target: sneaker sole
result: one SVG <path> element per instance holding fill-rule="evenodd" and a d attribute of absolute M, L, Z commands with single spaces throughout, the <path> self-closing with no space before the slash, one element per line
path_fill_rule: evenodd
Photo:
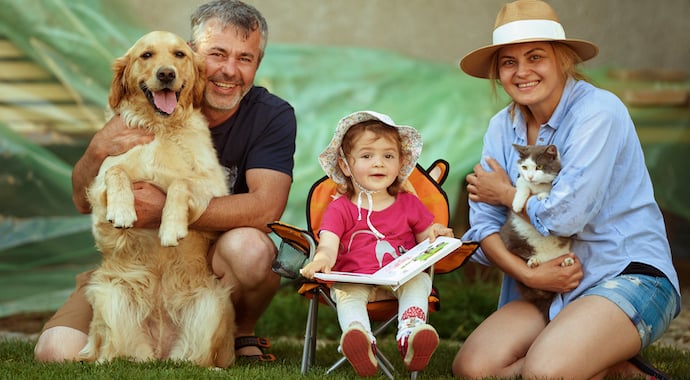
<path fill-rule="evenodd" d="M 424 329 L 414 333 L 409 342 L 408 350 L 404 362 L 406 369 L 412 372 L 424 370 L 428 364 L 439 343 L 439 338 L 436 332 L 432 329 Z"/>
<path fill-rule="evenodd" d="M 378 364 L 372 349 L 372 344 L 366 333 L 360 330 L 349 330 L 343 337 L 341 344 L 341 349 L 343 354 L 351 364 L 357 374 L 362 377 L 375 375 L 378 371 Z"/>

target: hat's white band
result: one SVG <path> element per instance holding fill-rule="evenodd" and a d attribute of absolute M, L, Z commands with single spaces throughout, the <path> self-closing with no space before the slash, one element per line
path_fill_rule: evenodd
<path fill-rule="evenodd" d="M 495 29 L 493 33 L 493 43 L 494 45 L 511 43 L 517 41 L 529 39 L 551 39 L 558 40 L 565 39 L 565 33 L 561 24 L 555 21 L 549 20 L 536 20 L 520 20 L 511 22 L 500 26 Z"/>

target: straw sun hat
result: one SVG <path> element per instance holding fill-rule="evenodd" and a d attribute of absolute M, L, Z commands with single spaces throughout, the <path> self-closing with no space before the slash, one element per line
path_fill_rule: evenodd
<path fill-rule="evenodd" d="M 466 73 L 472 76 L 482 78 L 489 78 L 489 72 L 493 56 L 501 47 L 515 43 L 545 41 L 557 41 L 569 46 L 575 51 L 582 61 L 589 60 L 598 54 L 598 47 L 592 42 L 576 39 L 567 39 L 563 27 L 560 23 L 556 13 L 552 7 L 543 1 L 539 0 L 519 0 L 507 4 L 500 10 L 495 21 L 492 44 L 475 50 L 467 54 L 460 62 L 460 68 Z"/>

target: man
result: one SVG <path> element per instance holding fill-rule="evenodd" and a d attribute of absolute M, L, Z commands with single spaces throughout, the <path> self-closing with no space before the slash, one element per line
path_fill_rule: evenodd
<path fill-rule="evenodd" d="M 267 223 L 279 219 L 285 209 L 292 178 L 296 132 L 296 121 L 293 108 L 285 101 L 271 94 L 265 89 L 253 85 L 256 72 L 263 57 L 268 34 L 266 21 L 255 8 L 235 0 L 215 0 L 199 7 L 191 17 L 192 35 L 190 46 L 206 60 L 207 85 L 202 110 L 208 121 L 220 162 L 228 172 L 231 195 L 213 199 L 204 214 L 193 224 L 193 228 L 224 232 L 208 253 L 210 266 L 219 279 L 233 288 L 231 299 L 236 309 L 237 337 L 236 341 L 237 355 L 267 361 L 276 359 L 272 354 L 263 354 L 264 339 L 254 337 L 255 325 L 279 288 L 280 277 L 271 271 L 271 265 L 276 253 L 276 247 L 268 235 Z M 86 342 L 92 312 L 82 289 L 91 273 L 77 275 L 77 287 L 63 307 L 46 323 L 35 348 L 35 359 L 42 361 L 74 360 Z M 85 190 L 97 174 L 100 166 L 106 157 L 120 154 L 139 144 L 149 143 L 154 137 L 139 129 L 127 129 L 116 116 L 94 135 L 84 154 L 74 167 L 72 178 L 74 204 L 81 213 L 90 213 L 90 206 L 85 196 Z M 135 183 L 134 188 L 137 217 L 136 228 L 158 228 L 166 195 L 149 183 Z"/>

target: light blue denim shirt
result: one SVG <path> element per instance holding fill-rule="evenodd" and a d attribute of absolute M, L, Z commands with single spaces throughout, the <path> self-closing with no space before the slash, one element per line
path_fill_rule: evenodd
<path fill-rule="evenodd" d="M 678 278 L 673 266 L 663 218 L 654 196 L 651 180 L 645 164 L 643 152 L 631 118 L 625 106 L 615 95 L 585 82 L 568 79 L 562 97 L 550 120 L 541 126 L 537 140 L 538 145 L 555 144 L 561 156 L 562 169 L 555 181 L 550 196 L 542 201 L 530 196 L 527 211 L 533 225 L 544 235 L 572 237 L 572 250 L 583 263 L 584 277 L 578 287 L 570 292 L 559 295 L 552 304 L 550 314 L 552 318 L 566 305 L 587 289 L 601 281 L 616 276 L 631 262 L 641 262 L 657 268 L 667 276 L 679 294 Z M 523 116 L 516 108 L 515 117 L 511 119 L 509 106 L 499 112 L 492 118 L 484 138 L 483 157 L 492 157 L 507 171 L 513 184 L 518 177 L 517 165 L 518 155 L 512 144 L 527 145 L 526 124 Z M 508 208 L 470 201 L 470 228 L 462 239 L 479 241 L 498 231 L 505 221 Z M 520 297 L 514 280 L 505 274 L 498 307 Z M 473 257 L 474 261 L 487 265 L 492 265 L 480 249 Z M 482 164 L 486 170 L 491 170 L 483 159 Z"/>

